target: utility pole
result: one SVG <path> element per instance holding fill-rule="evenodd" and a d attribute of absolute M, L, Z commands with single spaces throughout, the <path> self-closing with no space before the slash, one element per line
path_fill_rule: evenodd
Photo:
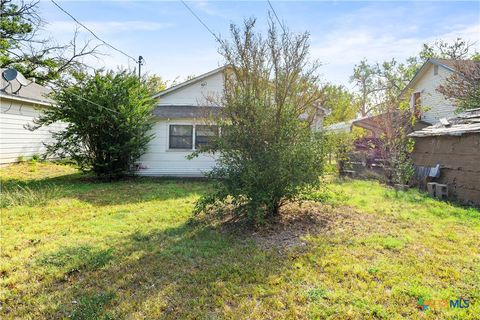
<path fill-rule="evenodd" d="M 138 76 L 140 80 L 141 78 L 141 67 L 144 63 L 144 58 L 141 56 L 140 55 L 137 62 L 138 64 Z"/>

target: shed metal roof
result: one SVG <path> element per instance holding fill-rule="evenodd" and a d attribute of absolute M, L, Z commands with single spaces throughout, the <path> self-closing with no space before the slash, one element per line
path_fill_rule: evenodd
<path fill-rule="evenodd" d="M 471 133 L 480 133 L 480 108 L 476 109 L 473 109 L 458 115 L 458 116 L 447 119 L 441 119 L 441 122 L 436 124 L 414 132 L 408 135 L 411 137 L 420 137 L 443 136 L 460 136 L 464 134 Z"/>

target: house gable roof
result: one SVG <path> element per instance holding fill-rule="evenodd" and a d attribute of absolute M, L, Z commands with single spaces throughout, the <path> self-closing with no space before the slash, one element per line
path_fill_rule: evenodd
<path fill-rule="evenodd" d="M 400 97 L 403 97 L 406 92 L 414 86 L 421 77 L 425 74 L 427 70 L 430 65 L 436 65 L 445 69 L 451 72 L 455 72 L 455 69 L 453 67 L 453 60 L 442 59 L 438 59 L 428 58 L 424 63 L 405 87 L 400 94 Z"/>
<path fill-rule="evenodd" d="M 224 71 L 227 67 L 228 66 L 223 66 L 218 68 L 198 76 L 186 81 L 171 87 L 167 89 L 153 95 L 152 97 L 154 98 L 158 98 L 185 87 L 192 84 L 196 83 L 204 79 L 213 75 Z"/>
<path fill-rule="evenodd" d="M 404 94 L 417 83 L 418 80 L 425 74 L 427 70 L 430 65 L 435 65 L 443 68 L 451 72 L 457 72 L 459 65 L 473 62 L 480 63 L 472 60 L 464 60 L 446 59 L 442 59 L 428 58 L 425 62 L 416 73 L 410 81 L 405 87 L 400 94 L 400 97 L 403 97 Z"/>

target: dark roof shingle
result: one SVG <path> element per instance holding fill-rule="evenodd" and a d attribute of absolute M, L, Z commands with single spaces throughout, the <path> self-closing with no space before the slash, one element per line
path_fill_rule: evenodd
<path fill-rule="evenodd" d="M 207 118 L 212 116 L 216 116 L 221 112 L 221 107 L 211 106 L 195 106 L 187 105 L 183 106 L 175 105 L 159 105 L 154 108 L 153 113 L 155 117 L 163 119 L 172 119 L 179 118 L 183 119 L 188 118 Z"/>

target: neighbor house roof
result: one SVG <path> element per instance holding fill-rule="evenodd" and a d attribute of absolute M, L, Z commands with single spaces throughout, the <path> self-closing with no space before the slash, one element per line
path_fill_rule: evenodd
<path fill-rule="evenodd" d="M 325 127 L 324 129 L 325 131 L 336 132 L 351 132 L 352 128 L 352 124 L 354 120 L 348 120 L 350 121 L 346 121 L 335 123 Z"/>
<path fill-rule="evenodd" d="M 157 117 L 163 119 L 173 119 L 196 118 L 207 118 L 211 116 L 217 116 L 220 112 L 220 107 L 208 106 L 195 106 L 187 105 L 183 106 L 175 105 L 159 105 L 154 108 L 153 113 Z"/>
<path fill-rule="evenodd" d="M 439 123 L 414 132 L 408 135 L 414 137 L 447 136 L 445 135 L 454 136 L 460 136 L 467 133 L 480 133 L 480 108 L 476 109 L 470 110 L 459 115 L 448 119 L 441 119 Z"/>
<path fill-rule="evenodd" d="M 414 76 L 402 91 L 399 96 L 401 97 L 410 89 L 414 86 L 419 79 L 424 75 L 427 70 L 429 65 L 436 65 L 445 69 L 451 72 L 456 72 L 460 66 L 470 63 L 480 63 L 473 60 L 465 60 L 443 59 L 439 59 L 429 58 L 420 68 Z"/>
<path fill-rule="evenodd" d="M 165 95 L 181 88 L 192 84 L 200 81 L 206 78 L 219 72 L 223 72 L 228 66 L 223 66 L 218 68 L 186 81 L 162 91 L 154 95 L 153 94 L 153 98 L 157 98 Z"/>
<path fill-rule="evenodd" d="M 44 105 L 51 105 L 54 101 L 47 96 L 51 91 L 51 90 L 30 80 L 26 86 L 21 86 L 17 79 L 10 81 L 11 82 L 6 81 L 2 75 L 6 69 L 0 67 L 0 97 L 24 102 L 28 102 L 33 104 Z"/>

